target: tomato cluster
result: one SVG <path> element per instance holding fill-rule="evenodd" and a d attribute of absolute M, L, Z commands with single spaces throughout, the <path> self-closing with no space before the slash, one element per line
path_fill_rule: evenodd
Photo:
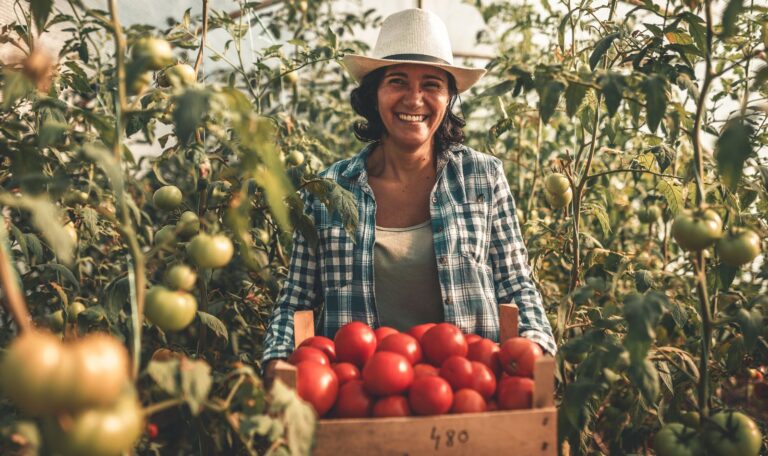
<path fill-rule="evenodd" d="M 388 417 L 453 413 L 469 413 L 532 408 L 533 383 L 533 365 L 543 353 L 538 344 L 522 337 L 510 338 L 501 345 L 475 334 L 466 334 L 450 323 L 416 325 L 405 334 L 387 326 L 374 330 L 363 322 L 352 322 L 341 328 L 333 340 L 322 336 L 312 337 L 302 342 L 287 361 L 297 367 L 297 391 L 302 398 L 311 404 L 320 417 L 342 418 Z"/>
<path fill-rule="evenodd" d="M 131 448 L 143 430 L 143 414 L 134 389 L 129 379 L 129 358 L 126 348 L 113 337 L 102 333 L 92 333 L 71 342 L 64 343 L 57 337 L 47 332 L 30 330 L 18 337 L 4 354 L 0 363 L 0 390 L 27 415 L 41 417 L 43 434 L 48 445 L 62 455 L 98 455 L 119 454 Z"/>

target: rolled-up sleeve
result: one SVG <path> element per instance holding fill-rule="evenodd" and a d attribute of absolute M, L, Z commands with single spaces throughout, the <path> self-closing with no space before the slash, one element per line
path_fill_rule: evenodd
<path fill-rule="evenodd" d="M 531 276 L 527 253 L 516 214 L 514 199 L 500 161 L 496 161 L 496 172 L 494 190 L 494 200 L 492 210 L 489 258 L 492 267 L 496 295 L 498 303 L 515 303 L 519 309 L 519 334 L 538 343 L 550 354 L 556 353 L 557 349 L 550 325 L 543 305 L 541 296 Z"/>
<path fill-rule="evenodd" d="M 318 272 L 316 257 L 316 252 L 299 230 L 295 229 L 293 235 L 293 246 L 288 273 L 274 307 L 273 313 L 264 338 L 264 351 L 262 357 L 262 365 L 273 359 L 287 358 L 294 351 L 294 313 L 298 310 L 307 310 L 312 309 L 317 298 Z"/>

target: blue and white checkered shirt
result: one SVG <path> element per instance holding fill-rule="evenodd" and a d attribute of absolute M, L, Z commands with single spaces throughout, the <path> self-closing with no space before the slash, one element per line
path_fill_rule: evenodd
<path fill-rule="evenodd" d="M 530 276 L 527 254 L 516 215 L 514 201 L 500 160 L 458 144 L 438 154 L 436 182 L 430 197 L 431 222 L 445 321 L 455 324 L 463 331 L 499 341 L 498 303 L 515 303 L 519 308 L 519 334 L 537 342 L 548 352 L 556 353 L 556 346 L 540 295 Z M 358 205 L 359 223 L 353 239 L 346 231 L 339 215 L 328 211 L 324 204 L 310 194 L 304 194 L 306 213 L 314 220 L 319 240 L 318 248 L 313 250 L 297 229 L 293 236 L 293 249 L 288 274 L 275 306 L 265 338 L 262 362 L 289 356 L 294 347 L 293 315 L 296 310 L 320 309 L 315 334 L 332 338 L 340 327 L 352 321 L 362 321 L 375 328 L 380 326 L 374 294 L 375 199 L 368 182 L 366 160 L 376 143 L 366 146 L 357 156 L 337 162 L 320 174 L 324 177 L 332 179 L 352 193 Z"/>

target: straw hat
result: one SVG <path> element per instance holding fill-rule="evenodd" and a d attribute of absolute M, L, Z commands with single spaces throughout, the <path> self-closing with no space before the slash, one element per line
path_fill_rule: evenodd
<path fill-rule="evenodd" d="M 459 92 L 465 92 L 485 74 L 487 70 L 453 65 L 453 55 L 446 26 L 436 14 L 420 9 L 407 9 L 391 15 L 384 20 L 372 56 L 348 55 L 344 57 L 344 63 L 351 75 L 359 82 L 370 72 L 381 67 L 404 63 L 422 64 L 441 68 L 453 75 Z"/>

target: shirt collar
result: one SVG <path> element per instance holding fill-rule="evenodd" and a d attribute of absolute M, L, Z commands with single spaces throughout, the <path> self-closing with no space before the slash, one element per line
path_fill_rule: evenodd
<path fill-rule="evenodd" d="M 375 141 L 368 144 L 357 154 L 351 159 L 348 165 L 341 175 L 351 180 L 362 174 L 366 175 L 367 179 L 366 166 L 367 158 L 374 149 L 378 146 L 379 142 Z M 466 150 L 465 146 L 461 144 L 452 144 L 438 153 L 437 162 L 437 169 L 441 170 L 446 163 L 450 162 L 456 165 L 456 161 Z"/>

